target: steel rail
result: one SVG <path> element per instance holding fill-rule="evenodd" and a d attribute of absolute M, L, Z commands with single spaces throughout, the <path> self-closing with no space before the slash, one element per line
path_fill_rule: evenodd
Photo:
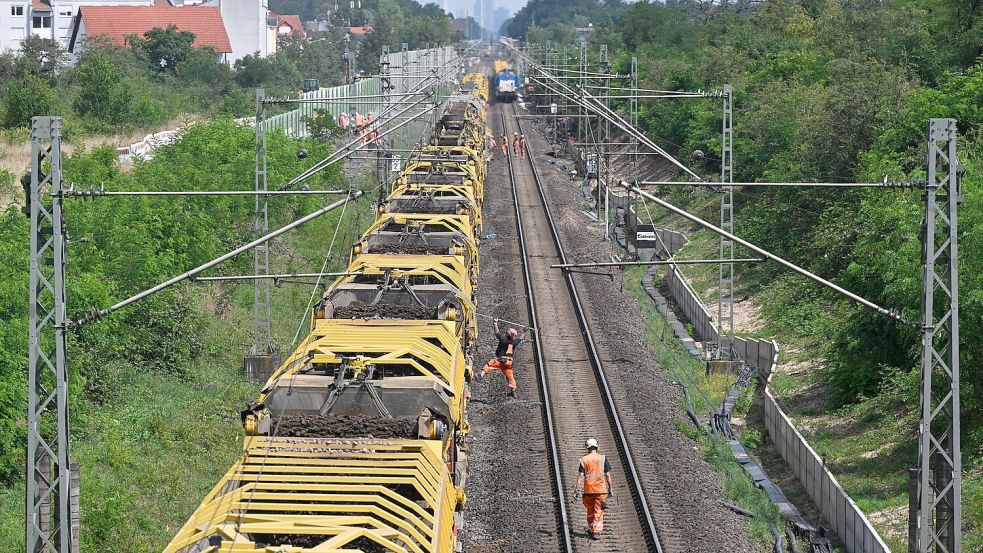
<path fill-rule="evenodd" d="M 574 304 L 585 345 L 589 353 L 591 363 L 605 400 L 605 408 L 617 439 L 617 447 L 630 477 L 633 498 L 639 508 L 643 530 L 647 532 L 646 541 L 653 545 L 656 553 L 663 553 L 655 521 L 647 501 L 639 472 L 631 453 L 625 429 L 617 410 L 616 405 L 605 371 L 586 317 L 573 275 L 570 271 L 564 271 L 565 279 Z M 567 264 L 567 260 L 555 222 L 534 159 L 529 155 L 528 160 L 533 178 L 536 184 L 557 253 L 562 264 Z M 516 124 L 523 135 L 522 123 L 516 119 Z M 516 194 L 516 207 L 518 219 L 518 202 Z M 513 103 L 512 109 L 514 114 L 516 109 Z M 524 256 L 523 263 L 527 265 Z"/>
<path fill-rule="evenodd" d="M 693 265 L 704 264 L 716 264 L 736 262 L 762 262 L 766 260 L 762 258 L 743 258 L 731 260 L 729 259 L 724 260 L 716 259 L 695 259 L 689 260 L 677 259 L 654 261 L 611 262 L 578 263 L 564 264 L 556 264 L 549 266 L 552 268 L 559 268 L 563 269 L 578 268 L 612 267 L 643 266 L 676 265 L 687 264 Z"/>
<path fill-rule="evenodd" d="M 539 332 L 535 332 L 532 339 L 534 346 L 543 403 L 543 410 L 546 421 L 547 439 L 556 490 L 560 526 L 564 551 L 570 553 L 574 551 L 562 479 L 562 467 L 559 456 L 559 450 L 553 417 L 553 409 L 547 383 L 546 365 L 543 353 L 542 341 Z M 536 306 L 534 289 L 529 265 L 524 231 L 521 219 L 511 148 L 507 152 L 506 156 L 516 219 L 516 225 L 531 325 L 535 328 L 540 328 Z M 501 111 L 503 133 L 507 129 L 505 110 Z"/>

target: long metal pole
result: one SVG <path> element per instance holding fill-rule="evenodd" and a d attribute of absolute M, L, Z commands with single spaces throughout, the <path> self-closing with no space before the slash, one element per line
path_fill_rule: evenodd
<path fill-rule="evenodd" d="M 224 191 L 107 191 L 99 189 L 90 190 L 66 190 L 61 193 L 63 198 L 96 198 L 106 196 L 254 196 L 258 197 L 273 196 L 318 195 L 335 195 L 348 194 L 349 190 L 321 190 L 259 191 L 255 190 L 251 191 L 246 190 Z"/>
<path fill-rule="evenodd" d="M 77 549 L 77 537 L 72 523 L 70 433 L 68 390 L 68 363 L 66 341 L 65 249 L 67 243 L 62 212 L 61 117 L 33 117 L 32 122 L 32 155 L 30 199 L 30 276 L 28 389 L 26 519 L 26 553 L 71 553 Z M 50 197 L 41 191 L 51 186 L 50 207 L 45 201 Z"/>
<path fill-rule="evenodd" d="M 812 280 L 836 292 L 841 295 L 891 319 L 911 324 L 902 318 L 896 310 L 884 308 L 809 271 L 761 248 L 696 216 L 637 187 L 626 182 L 620 182 L 621 186 L 658 205 L 705 228 L 730 239 L 736 244 L 746 248 L 764 258 L 773 261 L 794 272 Z"/>
<path fill-rule="evenodd" d="M 204 277 L 193 276 L 189 279 L 196 282 L 225 281 L 267 279 L 274 280 L 288 278 L 307 278 L 326 277 L 355 276 L 363 274 L 362 272 L 332 272 L 330 273 L 301 273 L 253 275 L 208 276 Z"/>
<path fill-rule="evenodd" d="M 828 188 L 924 188 L 924 183 L 916 181 L 908 182 L 884 181 L 880 182 L 860 183 L 803 182 L 730 182 L 731 186 L 752 187 L 805 187 Z M 638 186 L 683 186 L 706 187 L 721 187 L 723 183 L 707 181 L 640 181 Z"/>
<path fill-rule="evenodd" d="M 734 331 L 733 324 L 733 280 L 734 270 L 732 262 L 723 263 L 734 258 L 734 242 L 722 235 L 719 238 L 719 257 L 722 262 L 719 267 L 718 276 L 718 346 L 715 358 L 720 359 L 732 359 L 732 345 Z M 720 228 L 730 233 L 734 232 L 733 187 L 733 158 L 732 97 L 732 86 L 725 83 L 722 116 L 721 183 L 724 185 L 721 190 L 720 209 Z"/>
<path fill-rule="evenodd" d="M 265 120 L 264 89 L 256 89 L 256 112 L 255 137 L 256 156 L 255 163 L 255 205 L 254 236 L 261 237 L 269 233 L 268 198 L 264 195 L 268 188 L 267 173 L 267 141 Z M 268 281 L 256 280 L 253 287 L 254 311 L 254 337 L 251 355 L 268 355 L 273 353 L 275 349 L 272 340 L 272 292 Z M 254 274 L 264 275 L 269 273 L 269 248 L 265 242 L 257 246 L 254 251 Z"/>
<path fill-rule="evenodd" d="M 764 262 L 765 258 L 742 258 L 732 260 L 704 259 L 687 260 L 677 259 L 654 261 L 612 262 L 581 263 L 561 264 L 551 265 L 551 268 L 582 268 L 605 267 L 647 266 L 672 265 L 686 265 L 717 264 L 735 262 Z"/>
<path fill-rule="evenodd" d="M 80 325 L 105 316 L 114 312 L 126 306 L 194 276 L 221 263 L 300 226 L 329 212 L 363 195 L 363 191 L 353 191 L 349 197 L 329 205 L 253 241 L 193 269 L 119 302 L 109 307 L 90 314 L 76 324 Z"/>
<path fill-rule="evenodd" d="M 961 200 L 961 179 L 962 167 L 957 158 L 956 121 L 952 119 L 930 119 L 928 129 L 928 173 L 923 231 L 923 267 L 921 386 L 918 472 L 917 553 L 958 553 L 962 551 L 960 399 L 960 363 L 959 354 L 957 210 Z"/>

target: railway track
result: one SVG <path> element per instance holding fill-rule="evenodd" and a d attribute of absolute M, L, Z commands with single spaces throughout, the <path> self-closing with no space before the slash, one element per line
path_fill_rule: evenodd
<path fill-rule="evenodd" d="M 567 261 L 533 159 L 515 159 L 509 151 L 508 160 L 509 175 L 513 193 L 527 299 L 533 325 L 540 330 L 533 335 L 547 429 L 547 440 L 557 494 L 561 543 L 567 552 L 663 552 L 652 511 L 644 494 L 640 474 L 629 448 L 624 425 L 618 412 L 574 282 L 570 274 L 549 267 Z M 608 501 L 604 533 L 600 542 L 587 539 L 584 509 L 573 493 L 577 464 L 587 437 L 595 437 L 612 459 L 612 474 L 615 497 Z M 501 110 L 502 124 L 509 138 L 515 132 L 523 132 L 512 105 Z"/>

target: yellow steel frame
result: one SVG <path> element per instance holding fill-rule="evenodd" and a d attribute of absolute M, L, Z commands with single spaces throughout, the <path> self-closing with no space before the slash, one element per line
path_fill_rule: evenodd
<path fill-rule="evenodd" d="M 399 553 L 450 553 L 455 546 L 454 512 L 459 496 L 443 458 L 442 443 L 435 440 L 319 439 L 247 436 L 244 442 L 244 454 L 211 491 L 164 551 L 168 553 L 271 553 L 275 552 L 350 553 L 359 550 L 351 543 L 361 537 Z M 271 535 L 323 536 L 323 541 L 314 548 L 260 546 L 250 536 Z M 209 536 L 221 536 L 223 540 L 220 546 L 207 546 Z"/>
<path fill-rule="evenodd" d="M 454 512 L 463 502 L 463 490 L 454 487 L 449 454 L 456 446 L 453 437 L 444 440 L 399 440 L 246 436 L 242 456 L 224 475 L 163 552 L 169 553 L 356 553 L 365 540 L 399 553 L 452 553 L 458 543 Z M 303 374 L 313 364 L 339 363 L 344 355 L 355 352 L 373 364 L 411 366 L 420 372 L 411 379 L 429 378 L 441 386 L 451 400 L 455 432 L 465 431 L 465 372 L 472 370 L 455 321 L 383 320 L 319 320 L 312 321 L 311 333 L 270 379 L 259 398 L 261 402 L 282 378 Z M 363 239 L 390 224 L 431 225 L 464 236 L 470 256 L 439 256 L 359 255 L 352 260 L 353 269 L 370 273 L 391 267 L 407 274 L 428 274 L 455 286 L 470 297 L 474 290 L 471 277 L 478 265 L 469 266 L 465 259 L 477 260 L 476 216 L 384 213 L 362 234 Z M 430 146 L 423 151 L 465 153 L 475 162 L 470 165 L 476 187 L 443 186 L 481 205 L 485 174 L 482 135 L 487 118 L 487 110 L 467 110 L 463 146 Z M 317 546 L 265 545 L 260 541 L 267 535 L 321 537 Z M 476 84 L 469 95 L 487 103 L 490 85 L 483 74 L 467 74 L 461 82 Z M 209 537 L 221 537 L 220 545 L 210 545 Z M 399 188 L 394 193 L 414 192 L 411 187 Z"/>
<path fill-rule="evenodd" d="M 413 196 L 424 194 L 436 193 L 441 197 L 449 197 L 458 196 L 468 201 L 476 210 L 479 203 L 475 187 L 462 184 L 412 183 L 414 184 L 400 184 L 395 187 L 387 199 L 403 196 Z"/>
<path fill-rule="evenodd" d="M 461 257 L 448 255 L 444 256 L 433 255 L 421 256 L 417 255 L 375 254 L 359 254 L 352 260 L 347 269 L 349 273 L 360 273 L 360 275 L 349 275 L 338 277 L 329 288 L 333 288 L 340 284 L 357 280 L 360 276 L 377 274 L 381 275 L 388 271 L 392 272 L 393 277 L 399 278 L 405 276 L 431 276 L 442 283 L 455 287 L 460 291 L 463 298 L 470 302 L 474 292 L 474 281 L 472 280 L 470 268 L 465 266 Z"/>
<path fill-rule="evenodd" d="M 442 227 L 444 232 L 460 233 L 464 236 L 466 245 L 470 254 L 470 259 L 477 259 L 477 240 L 471 218 L 465 215 L 435 214 L 389 213 L 382 213 L 363 234 L 362 239 L 366 238 L 371 234 L 382 229 L 390 224 L 417 226 L 433 226 Z"/>
<path fill-rule="evenodd" d="M 420 376 L 431 378 L 457 401 L 462 399 L 466 371 L 470 370 L 455 323 L 451 321 L 405 320 L 368 320 L 314 319 L 311 333 L 270 378 L 260 396 L 260 402 L 264 402 L 266 394 L 272 390 L 279 379 L 305 371 L 308 364 L 338 364 L 348 352 L 357 351 L 375 365 L 402 365 L 411 366 L 418 371 Z"/>
<path fill-rule="evenodd" d="M 463 163 L 456 161 L 428 161 L 412 161 L 406 164 L 406 165 L 396 182 L 401 185 L 408 184 L 407 177 L 420 174 L 427 175 L 431 173 L 433 169 L 437 168 L 454 173 L 463 173 L 461 185 L 474 187 L 477 198 L 484 198 L 484 174 L 479 175 L 479 170 L 468 163 Z M 444 183 L 431 183 L 434 184 L 446 184 Z"/>

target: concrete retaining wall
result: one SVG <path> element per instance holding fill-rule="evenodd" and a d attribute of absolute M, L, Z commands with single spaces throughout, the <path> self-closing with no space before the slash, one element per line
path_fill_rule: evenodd
<path fill-rule="evenodd" d="M 778 346 L 774 341 L 736 336 L 733 346 L 735 353 L 743 360 L 757 369 L 762 380 L 766 382 L 765 393 L 765 419 L 767 433 L 786 462 L 841 541 L 849 553 L 890 553 L 889 549 L 864 514 L 827 469 L 824 463 L 798 431 L 771 392 L 770 381 L 773 370 L 777 364 Z M 700 340 L 715 342 L 719 339 L 713 317 L 691 285 L 675 266 L 669 266 L 665 278 L 672 299 L 692 326 Z M 666 244 L 685 243 L 685 237 L 680 233 L 658 229 Z M 674 253 L 678 248 L 667 253 Z"/>

